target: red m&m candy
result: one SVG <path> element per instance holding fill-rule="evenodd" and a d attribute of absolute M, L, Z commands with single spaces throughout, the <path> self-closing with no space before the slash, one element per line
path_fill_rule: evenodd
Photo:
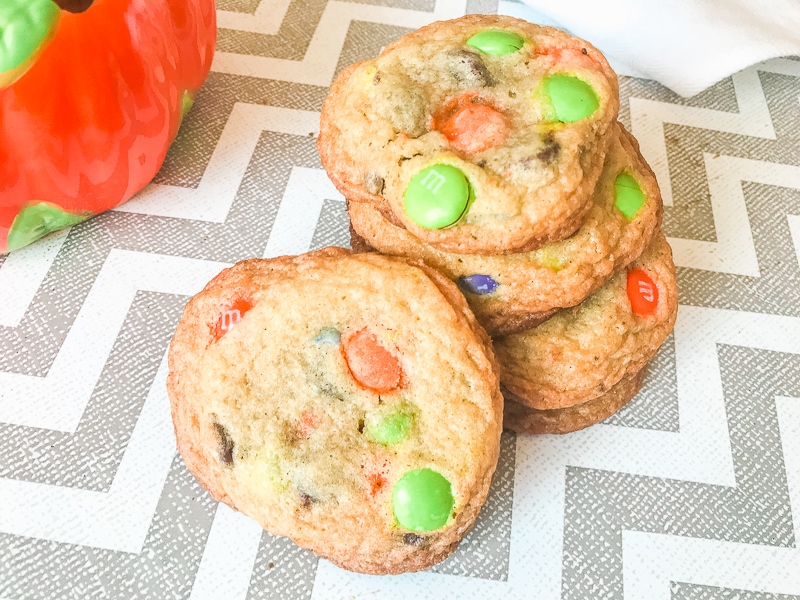
<path fill-rule="evenodd" d="M 239 323 L 246 313 L 253 307 L 253 303 L 249 300 L 245 298 L 240 298 L 233 303 L 230 307 L 221 314 L 214 328 L 213 334 L 215 341 L 219 339 Z"/>
<path fill-rule="evenodd" d="M 633 312 L 639 315 L 650 315 L 654 313 L 657 307 L 658 301 L 658 289 L 656 285 L 647 273 L 641 269 L 633 269 L 628 273 L 627 282 L 627 293 Z"/>

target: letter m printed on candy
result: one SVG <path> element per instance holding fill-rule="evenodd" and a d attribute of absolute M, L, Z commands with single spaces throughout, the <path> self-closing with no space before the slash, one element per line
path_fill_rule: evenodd
<path fill-rule="evenodd" d="M 470 184 L 462 171 L 452 165 L 438 164 L 428 167 L 417 173 L 410 181 L 405 192 L 405 212 L 416 224 L 429 229 L 443 228 L 456 223 L 468 208 L 471 192 Z"/>
<path fill-rule="evenodd" d="M 438 172 L 432 169 L 429 169 L 421 181 L 421 185 L 434 194 L 438 194 L 446 180 L 444 176 Z"/>
<path fill-rule="evenodd" d="M 655 298 L 654 288 L 652 284 L 648 282 L 640 281 L 638 289 L 639 293 L 644 300 L 649 303 L 652 303 Z"/>
<path fill-rule="evenodd" d="M 237 325 L 241 321 L 244 316 L 253 306 L 252 302 L 246 299 L 238 299 L 228 308 L 221 313 L 215 325 L 213 333 L 215 339 L 219 339 Z"/>
<path fill-rule="evenodd" d="M 645 271 L 641 269 L 633 269 L 628 273 L 627 284 L 627 293 L 633 313 L 640 315 L 650 315 L 655 313 L 658 303 L 658 289 L 655 283 Z"/>
<path fill-rule="evenodd" d="M 240 310 L 236 309 L 231 309 L 223 313 L 220 319 L 220 329 L 227 332 L 240 322 L 242 316 Z"/>

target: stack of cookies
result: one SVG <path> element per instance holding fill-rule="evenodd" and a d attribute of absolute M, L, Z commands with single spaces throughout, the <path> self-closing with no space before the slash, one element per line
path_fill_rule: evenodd
<path fill-rule="evenodd" d="M 423 260 L 458 284 L 479 321 L 492 336 L 507 400 L 503 425 L 518 432 L 561 433 L 577 430 L 612 415 L 638 392 L 646 366 L 674 326 L 677 297 L 671 252 L 660 229 L 662 206 L 656 179 L 640 154 L 635 140 L 617 120 L 619 104 L 617 77 L 598 49 L 564 32 L 504 16 L 472 15 L 422 28 L 387 46 L 376 59 L 353 64 L 338 76 L 323 107 L 318 148 L 326 171 L 347 200 L 353 249 Z"/>
<path fill-rule="evenodd" d="M 187 306 L 170 345 L 168 389 L 178 448 L 189 470 L 213 496 L 252 517 L 273 534 L 282 535 L 348 569 L 377 575 L 425 569 L 449 556 L 478 517 L 497 464 L 502 427 L 531 433 L 575 431 L 611 415 L 638 392 L 646 365 L 673 327 L 677 302 L 672 254 L 660 229 L 661 201 L 657 184 L 632 138 L 617 121 L 617 78 L 597 49 L 562 32 L 503 17 L 475 15 L 422 28 L 388 47 L 377 59 L 354 65 L 339 75 L 323 108 L 318 148 L 329 175 L 348 200 L 353 249 L 328 248 L 299 256 L 245 260 L 217 275 Z"/>

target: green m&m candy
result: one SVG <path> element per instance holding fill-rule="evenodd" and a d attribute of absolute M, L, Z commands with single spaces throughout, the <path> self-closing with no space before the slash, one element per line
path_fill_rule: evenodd
<path fill-rule="evenodd" d="M 427 229 L 440 229 L 455 224 L 467 210 L 471 197 L 471 187 L 465 174 L 453 165 L 437 164 L 423 169 L 412 178 L 404 193 L 404 210 L 414 222 Z"/>
<path fill-rule="evenodd" d="M 404 440 L 408 435 L 413 425 L 413 418 L 411 414 L 402 410 L 398 410 L 387 414 L 374 413 L 367 416 L 366 423 L 366 429 L 368 437 L 373 441 L 379 444 L 386 445 L 392 445 L 397 444 Z"/>
<path fill-rule="evenodd" d="M 394 486 L 392 497 L 392 505 L 394 516 L 402 527 L 414 531 L 430 531 L 438 529 L 445 525 L 453 509 L 454 501 L 450 482 L 438 472 L 426 468 L 411 471 L 405 474 Z"/>
<path fill-rule="evenodd" d="M 477 49 L 485 54 L 498 55 L 502 55 L 512 53 L 517 51 L 524 45 L 525 41 L 523 37 L 514 33 L 498 30 L 485 30 L 474 35 L 467 40 L 466 44 Z"/>
<path fill-rule="evenodd" d="M 626 173 L 621 173 L 615 181 L 615 205 L 625 216 L 629 221 L 632 220 L 638 211 L 644 203 L 645 195 L 638 183 L 632 176 Z"/>
<path fill-rule="evenodd" d="M 562 74 L 556 74 L 545 79 L 544 83 L 545 93 L 549 98 L 555 113 L 556 120 L 567 123 L 575 122 L 592 114 L 599 106 L 599 100 L 593 89 L 589 84 L 574 76 Z"/>

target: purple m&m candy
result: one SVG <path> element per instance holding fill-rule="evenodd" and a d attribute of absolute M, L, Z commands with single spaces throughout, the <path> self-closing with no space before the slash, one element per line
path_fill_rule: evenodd
<path fill-rule="evenodd" d="M 461 289 L 466 292 L 479 295 L 492 294 L 500 284 L 490 276 L 481 274 L 476 274 L 472 275 L 459 277 L 458 284 Z"/>

